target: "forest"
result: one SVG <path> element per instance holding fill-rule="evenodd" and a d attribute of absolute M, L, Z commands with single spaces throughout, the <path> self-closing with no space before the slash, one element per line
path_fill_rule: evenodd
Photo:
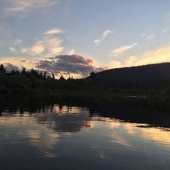
<path fill-rule="evenodd" d="M 163 63 L 159 64 L 155 64 L 133 67 L 128 67 L 122 68 L 112 69 L 97 73 L 91 72 L 88 77 L 83 78 L 75 79 L 71 77 L 65 79 L 63 75 L 58 79 L 55 79 L 54 74 L 49 74 L 46 72 L 42 72 L 32 69 L 27 71 L 24 67 L 21 71 L 17 70 L 12 70 L 9 73 L 1 63 L 0 68 L 0 94 L 3 95 L 14 93 L 15 94 L 29 94 L 42 93 L 50 94 L 64 93 L 83 94 L 83 93 L 87 94 L 94 93 L 101 94 L 105 93 L 112 94 L 146 94 L 157 95 L 163 91 L 166 95 L 170 95 L 170 63 Z"/>
<path fill-rule="evenodd" d="M 86 104 L 89 106 L 93 105 L 97 105 L 104 106 L 104 108 L 109 104 L 120 104 L 120 103 L 145 106 L 170 109 L 170 63 L 163 63 L 159 64 L 155 64 L 133 67 L 128 67 L 122 68 L 112 69 L 97 73 L 91 72 L 88 77 L 76 79 L 70 77 L 66 79 L 62 74 L 59 79 L 55 79 L 54 74 L 50 74 L 46 72 L 41 72 L 37 70 L 32 69 L 27 71 L 24 67 L 22 70 L 12 70 L 9 73 L 1 63 L 0 67 L 0 103 L 7 103 L 2 105 L 3 107 L 12 103 L 16 102 L 21 103 L 29 98 L 30 105 L 39 104 L 36 102 L 45 103 L 48 101 L 65 103 L 70 104 L 77 104 L 82 105 Z"/>

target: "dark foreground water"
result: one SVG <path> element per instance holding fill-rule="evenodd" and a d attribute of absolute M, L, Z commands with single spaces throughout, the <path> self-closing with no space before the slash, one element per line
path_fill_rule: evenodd
<path fill-rule="evenodd" d="M 0 118 L 0 170 L 58 170 L 56 169 L 69 170 L 105 170 L 129 170 L 157 170 L 170 170 L 170 122 L 169 113 L 165 113 L 147 109 L 134 108 L 126 106 L 116 106 L 112 108 L 106 109 L 107 111 L 100 111 L 94 107 L 89 108 L 85 107 L 76 107 L 56 104 L 51 107 L 46 106 L 45 108 L 30 112 L 28 108 L 21 111 L 16 111 L 12 112 L 8 110 L 2 111 Z"/>

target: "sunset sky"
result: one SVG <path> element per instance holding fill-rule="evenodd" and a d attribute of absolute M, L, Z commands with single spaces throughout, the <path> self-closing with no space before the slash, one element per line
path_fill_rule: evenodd
<path fill-rule="evenodd" d="M 0 62 L 6 66 L 7 70 L 24 68 L 29 69 L 35 69 L 55 73 L 56 76 L 63 74 L 71 75 L 75 77 L 87 77 L 92 70 L 96 72 L 108 69 L 129 66 L 143 65 L 153 63 L 170 62 L 170 0 L 22 0 L 0 0 Z"/>

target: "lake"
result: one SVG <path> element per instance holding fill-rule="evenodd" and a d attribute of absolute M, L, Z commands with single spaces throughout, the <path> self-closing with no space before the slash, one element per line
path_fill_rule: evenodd
<path fill-rule="evenodd" d="M 105 169 L 109 170 L 113 169 L 120 170 L 150 170 L 155 169 L 170 170 L 170 118 L 169 113 L 152 109 L 118 105 L 119 106 L 106 107 L 102 110 L 99 105 L 87 107 L 79 106 L 69 106 L 65 104 L 54 104 L 52 105 L 46 105 L 45 107 L 32 110 L 28 108 L 17 109 L 13 110 L 8 108 L 1 109 L 0 124 L 0 170 L 54 170 L 59 169 L 80 170 L 92 170 Z"/>

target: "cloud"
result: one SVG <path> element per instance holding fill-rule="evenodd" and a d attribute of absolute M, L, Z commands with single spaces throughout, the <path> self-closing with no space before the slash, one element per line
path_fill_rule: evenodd
<path fill-rule="evenodd" d="M 60 52 L 65 48 L 61 46 L 61 44 L 62 40 L 60 38 L 56 37 L 43 37 L 42 39 L 36 42 L 35 43 L 32 47 L 27 48 L 23 48 L 21 51 L 22 53 L 26 53 L 32 55 L 39 55 L 44 53 L 48 53 L 49 58 L 51 56 L 52 56 L 60 54 Z"/>
<path fill-rule="evenodd" d="M 52 35 L 57 34 L 65 32 L 61 30 L 56 28 L 52 28 L 54 29 L 51 29 L 47 31 L 44 33 L 42 34 L 47 35 Z"/>
<path fill-rule="evenodd" d="M 6 70 L 10 72 L 10 71 L 15 70 L 19 70 L 19 67 L 16 66 L 12 64 L 8 63 L 4 63 L 4 66 Z"/>
<path fill-rule="evenodd" d="M 38 42 L 31 48 L 31 52 L 34 54 L 42 54 L 40 53 L 44 52 L 45 48 L 44 47 L 41 43 L 42 42 Z"/>
<path fill-rule="evenodd" d="M 101 36 L 101 37 L 95 40 L 94 41 L 95 46 L 97 46 L 111 33 L 113 32 L 110 30 L 106 30 Z"/>
<path fill-rule="evenodd" d="M 112 68 L 118 68 L 122 67 L 122 63 L 119 61 L 113 60 L 109 62 L 109 66 L 107 66 L 111 69 Z"/>
<path fill-rule="evenodd" d="M 84 57 L 79 55 L 58 55 L 58 56 L 50 58 L 50 60 L 42 60 L 38 63 L 36 67 L 39 69 L 44 70 L 50 72 L 52 72 L 56 74 L 60 74 L 61 72 L 67 74 L 75 74 L 83 77 L 88 76 L 91 71 L 93 71 L 97 72 L 102 71 L 107 68 L 101 67 L 96 67 L 92 64 L 94 64 L 94 60 L 89 58 Z"/>
<path fill-rule="evenodd" d="M 169 22 L 170 22 L 170 13 L 169 13 L 164 17 L 166 17 L 166 21 Z"/>
<path fill-rule="evenodd" d="M 78 55 L 62 55 L 54 57 L 59 60 L 62 60 L 66 62 L 78 64 L 89 65 L 93 65 L 94 63 L 93 59 L 86 58 L 82 56 Z"/>
<path fill-rule="evenodd" d="M 153 39 L 154 37 L 153 33 L 152 35 L 151 33 L 149 36 L 148 34 L 148 39 Z"/>
<path fill-rule="evenodd" d="M 22 40 L 20 39 L 16 39 L 14 42 L 15 45 L 20 45 L 22 42 Z"/>
<path fill-rule="evenodd" d="M 9 47 L 9 50 L 12 52 L 17 53 L 17 50 L 15 48 L 11 47 Z"/>
<path fill-rule="evenodd" d="M 116 61 L 114 60 L 110 61 L 109 66 L 109 68 L 121 67 L 132 66 L 144 65 L 148 64 L 161 63 L 166 62 L 170 62 L 170 46 L 166 46 L 164 47 L 160 47 L 156 49 L 145 52 L 143 55 L 137 56 L 139 55 L 134 55 L 127 58 L 126 60 L 122 61 Z"/>
<path fill-rule="evenodd" d="M 75 50 L 73 49 L 71 49 L 68 53 L 68 55 L 72 55 L 75 54 Z"/>
<path fill-rule="evenodd" d="M 24 1 L 18 0 L 2 0 L 5 2 L 6 6 L 6 7 L 3 8 L 4 13 L 12 16 L 16 16 L 16 15 L 20 18 L 24 18 L 29 15 L 32 11 L 43 8 L 46 8 L 50 6 L 55 4 L 55 3 L 59 1 L 55 0 L 28 0 Z"/>
<path fill-rule="evenodd" d="M 150 39 L 150 40 L 154 38 L 156 36 L 153 34 L 143 34 L 140 36 L 147 38 L 145 39 Z M 164 33 L 168 30 L 166 29 L 165 29 L 161 32 Z"/>
<path fill-rule="evenodd" d="M 137 43 L 133 43 L 133 44 L 125 46 L 122 46 L 111 51 L 111 53 L 114 55 L 112 56 L 117 56 L 127 51 L 128 50 L 132 49 L 133 47 L 137 45 Z"/>
<path fill-rule="evenodd" d="M 0 63 L 5 65 L 6 63 L 10 63 L 15 66 L 19 68 L 23 68 L 22 67 L 29 69 L 35 68 L 35 63 L 30 62 L 33 60 L 31 56 L 28 60 L 28 58 L 23 56 L 24 57 L 16 57 L 6 56 L 2 56 L 4 57 L 0 57 Z M 38 60 L 34 59 L 34 62 L 38 62 Z M 26 62 L 23 62 L 24 61 Z"/>
<path fill-rule="evenodd" d="M 59 138 L 59 134 L 53 132 L 45 126 L 40 126 L 36 124 L 32 124 L 32 123 L 33 122 L 29 121 L 29 117 L 25 116 L 21 119 L 23 120 L 19 120 L 17 116 L 14 115 L 14 116 L 9 115 L 8 119 L 0 119 L 0 124 L 3 126 L 4 132 L 8 138 L 9 139 L 11 140 L 12 139 L 16 136 L 27 136 L 28 142 L 28 146 L 31 145 L 35 147 L 37 147 L 37 149 L 39 149 L 43 156 L 50 157 L 55 157 L 55 154 L 51 152 L 56 145 L 56 142 L 57 144 Z M 7 130 L 8 123 L 9 124 L 11 125 L 11 130 L 14 126 L 18 129 L 17 131 Z M 48 122 L 49 127 L 51 123 L 52 122 Z M 24 114 L 27 114 L 27 112 L 24 112 Z M 32 129 L 29 128 L 31 125 Z M 4 112 L 1 114 L 5 114 Z M 5 139 L 3 135 L 3 139 Z M 25 123 L 26 122 L 28 123 Z"/>
<path fill-rule="evenodd" d="M 125 61 L 124 65 L 128 66 L 137 65 L 142 65 L 155 63 L 168 62 L 170 61 L 170 47 L 168 46 L 166 47 L 160 47 L 154 50 L 151 50 L 146 52 L 141 56 L 131 56 Z"/>
<path fill-rule="evenodd" d="M 165 33 L 169 31 L 169 29 L 167 28 L 163 30 L 162 29 L 162 33 Z"/>

